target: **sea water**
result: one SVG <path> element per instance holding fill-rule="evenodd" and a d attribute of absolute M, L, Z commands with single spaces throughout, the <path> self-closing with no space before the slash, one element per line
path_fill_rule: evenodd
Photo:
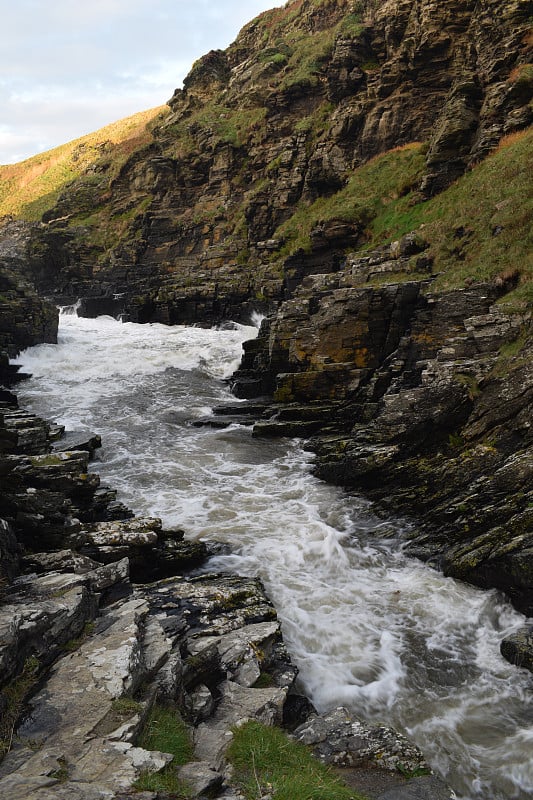
<path fill-rule="evenodd" d="M 121 323 L 109 317 L 82 319 L 73 314 L 62 314 L 58 345 L 42 345 L 26 350 L 18 360 L 33 377 L 19 386 L 20 405 L 71 429 L 100 432 L 104 444 L 93 467 L 135 513 L 161 517 L 166 528 L 183 528 L 189 537 L 227 543 L 230 553 L 213 558 L 208 568 L 260 576 L 278 611 L 288 649 L 300 671 L 299 684 L 320 711 L 344 705 L 364 719 L 397 727 L 417 742 L 431 764 L 463 800 L 523 800 L 533 797 L 533 762 L 532 675 L 507 663 L 498 652 L 501 639 L 524 624 L 524 620 L 497 591 L 482 591 L 447 577 L 402 553 L 406 525 L 401 520 L 377 518 L 368 502 L 316 479 L 311 473 L 312 457 L 297 439 L 252 439 L 251 428 L 234 425 L 222 430 L 192 424 L 220 403 L 236 403 L 224 381 L 239 364 L 242 342 L 257 334 L 254 326 L 230 325 L 214 330 L 191 327 Z"/>

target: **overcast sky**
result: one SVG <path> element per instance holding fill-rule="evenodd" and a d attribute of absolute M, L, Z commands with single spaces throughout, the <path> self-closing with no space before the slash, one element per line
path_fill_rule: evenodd
<path fill-rule="evenodd" d="M 233 41 L 242 26 L 260 12 L 286 3 L 276 0 L 98 0 L 0 0 L 1 37 L 0 62 L 0 164 L 12 163 L 71 140 L 131 114 L 164 104 L 181 83 L 195 59 L 212 49 L 225 48 Z"/>

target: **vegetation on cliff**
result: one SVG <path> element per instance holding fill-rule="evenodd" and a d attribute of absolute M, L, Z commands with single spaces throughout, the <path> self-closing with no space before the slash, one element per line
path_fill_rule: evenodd
<path fill-rule="evenodd" d="M 30 221 L 39 221 L 45 211 L 53 207 L 59 196 L 66 186 L 83 176 L 88 184 L 99 182 L 98 173 L 104 173 L 108 181 L 132 153 L 151 141 L 150 125 L 166 112 L 164 107 L 158 107 L 115 122 L 97 131 L 16 164 L 0 166 L 0 216 L 12 215 Z"/>
<path fill-rule="evenodd" d="M 279 403 L 344 403 L 342 414 L 308 415 L 298 433 L 343 434 L 322 457 L 321 475 L 380 495 L 379 487 L 399 486 L 394 510 L 430 513 L 433 527 L 440 513 L 439 564 L 454 547 L 452 572 L 508 590 L 520 572 L 519 602 L 526 609 L 531 577 L 525 565 L 501 552 L 497 568 L 462 553 L 463 543 L 503 524 L 518 549 L 521 532 L 529 534 L 530 416 L 529 356 L 532 294 L 531 199 L 533 88 L 531 5 L 523 0 L 436 3 L 432 0 L 294 0 L 251 21 L 226 51 L 212 51 L 196 62 L 164 112 L 147 112 L 113 145 L 110 134 L 98 134 L 90 148 L 74 143 L 64 173 L 41 172 L 51 155 L 3 170 L 5 190 L 12 192 L 7 173 L 30 187 L 32 174 L 40 172 L 41 188 L 20 202 L 24 215 L 43 218 L 28 234 L 27 262 L 40 291 L 67 302 L 81 297 L 83 314 L 121 313 L 133 320 L 208 324 L 229 318 L 247 320 L 254 309 L 278 314 L 269 333 L 247 350 L 248 372 L 240 382 L 241 396 L 272 392 Z M 487 499 L 475 481 L 484 481 L 501 499 L 497 515 L 479 508 Z M 506 478 L 520 455 L 520 489 L 510 490 Z M 477 541 L 478 555 L 486 553 L 491 542 Z M 471 490 L 460 486 L 467 467 Z M 283 431 L 296 431 L 285 419 Z"/>
<path fill-rule="evenodd" d="M 138 319 L 173 322 L 243 315 L 243 304 L 268 305 L 278 301 L 304 274 L 331 269 L 351 250 L 374 247 L 424 225 L 440 286 L 457 286 L 486 277 L 520 284 L 518 304 L 529 299 L 527 166 L 531 157 L 531 136 L 524 133 L 532 122 L 531 23 L 523 1 L 436 5 L 432 0 L 377 4 L 372 0 L 293 0 L 250 21 L 227 51 L 213 51 L 197 61 L 165 111 L 156 109 L 41 156 L 0 170 L 0 211 L 37 219 L 43 213 L 47 227 L 33 234 L 32 259 L 40 288 L 68 296 L 122 296 L 118 310 Z"/>

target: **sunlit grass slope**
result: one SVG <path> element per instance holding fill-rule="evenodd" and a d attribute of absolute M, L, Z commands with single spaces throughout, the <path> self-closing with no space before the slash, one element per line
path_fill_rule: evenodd
<path fill-rule="evenodd" d="M 93 169 L 102 171 L 107 170 L 111 179 L 132 152 L 152 140 L 151 124 L 168 109 L 163 105 L 134 115 L 111 124 L 95 132 L 15 164 L 0 166 L 0 216 L 11 215 L 30 220 L 38 220 L 45 211 L 53 207 L 62 189 L 66 184 Z"/>

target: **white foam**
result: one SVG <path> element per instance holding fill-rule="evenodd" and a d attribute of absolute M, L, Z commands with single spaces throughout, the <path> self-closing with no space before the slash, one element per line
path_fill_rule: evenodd
<path fill-rule="evenodd" d="M 459 583 L 405 557 L 400 547 L 401 523 L 376 519 L 367 503 L 319 481 L 310 474 L 311 457 L 296 441 L 252 439 L 250 430 L 235 426 L 223 431 L 188 424 L 210 407 L 225 400 L 235 402 L 219 379 L 228 375 L 239 360 L 242 340 L 257 334 L 257 329 L 238 326 L 220 331 L 122 323 L 109 318 L 86 320 L 62 316 L 59 346 L 43 345 L 23 353 L 23 368 L 37 377 L 21 385 L 21 401 L 47 416 L 101 432 L 104 444 L 97 470 L 135 512 L 161 516 L 168 527 L 183 527 L 191 536 L 230 543 L 234 553 L 213 559 L 208 568 L 232 569 L 262 578 L 279 611 L 287 644 L 300 670 L 300 683 L 321 710 L 344 703 L 366 719 L 392 724 L 411 732 L 436 767 L 453 782 L 459 797 L 524 800 L 533 793 L 532 724 L 529 715 L 531 676 L 505 663 L 498 650 L 501 638 L 525 622 L 497 592 L 484 592 Z"/>

